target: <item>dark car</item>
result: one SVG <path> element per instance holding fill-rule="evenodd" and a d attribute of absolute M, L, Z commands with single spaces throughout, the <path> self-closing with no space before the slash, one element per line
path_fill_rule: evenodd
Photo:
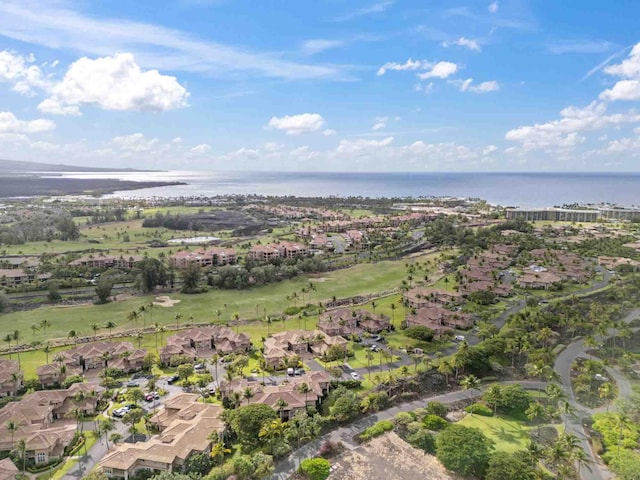
<path fill-rule="evenodd" d="M 171 377 L 170 377 L 167 382 L 170 385 L 174 384 L 175 382 L 179 380 L 180 377 L 176 375 L 175 375 Z"/>

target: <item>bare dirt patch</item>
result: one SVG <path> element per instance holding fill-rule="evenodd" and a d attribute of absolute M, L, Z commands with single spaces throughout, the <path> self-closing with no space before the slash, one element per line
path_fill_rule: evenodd
<path fill-rule="evenodd" d="M 459 480 L 459 478 L 449 472 L 440 464 L 436 458 L 410 446 L 394 433 L 391 432 L 380 437 L 374 439 L 367 444 L 344 454 L 334 461 L 335 470 L 328 478 L 332 480 L 370 480 L 374 479 L 397 480 L 414 480 L 418 478 L 429 480 Z"/>
<path fill-rule="evenodd" d="M 153 303 L 154 305 L 165 308 L 169 308 L 174 306 L 179 303 L 180 303 L 181 300 L 172 299 L 168 296 L 158 296 Z"/>

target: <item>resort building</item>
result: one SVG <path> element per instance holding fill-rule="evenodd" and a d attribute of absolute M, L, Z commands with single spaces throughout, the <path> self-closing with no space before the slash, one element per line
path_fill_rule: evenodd
<path fill-rule="evenodd" d="M 170 261 L 173 266 L 177 268 L 183 268 L 189 265 L 194 264 L 200 267 L 219 266 L 237 264 L 237 253 L 235 249 L 219 248 L 208 248 L 210 249 L 188 250 L 180 251 L 170 257 Z"/>
<path fill-rule="evenodd" d="M 251 347 L 251 343 L 249 338 L 246 334 L 234 332 L 231 328 L 222 326 L 208 326 L 194 328 L 183 331 L 171 336 L 167 340 L 167 345 L 161 348 L 159 353 L 161 364 L 169 364 L 173 356 L 188 357 L 193 359 L 200 358 L 209 358 L 215 353 L 225 355 L 233 353 L 243 353 L 248 351 Z"/>
<path fill-rule="evenodd" d="M 18 362 L 14 360 L 0 358 L 0 397 L 11 396 L 15 396 L 22 387 L 23 379 L 23 372 L 20 370 Z"/>
<path fill-rule="evenodd" d="M 149 421 L 160 433 L 147 441 L 132 444 L 126 443 L 117 446 L 109 451 L 98 464 L 96 468 L 109 477 L 127 480 L 139 471 L 148 470 L 154 473 L 180 471 L 185 462 L 195 453 L 209 453 L 217 434 L 221 437 L 226 427 L 221 417 L 223 410 L 222 406 L 198 402 L 199 395 L 183 393 L 168 400 L 162 409 L 155 414 Z"/>

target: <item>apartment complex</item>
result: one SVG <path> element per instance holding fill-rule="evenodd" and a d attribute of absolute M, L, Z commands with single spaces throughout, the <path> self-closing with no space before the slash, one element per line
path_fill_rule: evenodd
<path fill-rule="evenodd" d="M 640 209 L 612 208 L 582 209 L 546 208 L 542 209 L 506 209 L 505 214 L 507 219 L 523 219 L 529 221 L 557 221 L 576 222 L 580 223 L 587 222 L 594 222 L 605 219 L 612 220 L 633 220 L 640 219 Z"/>
<path fill-rule="evenodd" d="M 26 445 L 26 455 L 28 463 L 42 464 L 63 456 L 65 447 L 70 444 L 76 431 L 76 420 L 70 417 L 76 409 L 86 415 L 95 415 L 100 397 L 104 389 L 97 384 L 87 383 L 77 383 L 66 389 L 42 391 L 36 391 L 25 396 L 18 402 L 11 402 L 0 410 L 0 425 L 6 425 L 9 420 L 14 421 L 18 426 L 18 430 L 14 433 L 13 438 L 6 431 L 0 437 L 0 452 L 12 450 L 18 441 L 24 440 Z"/>
<path fill-rule="evenodd" d="M 346 351 L 348 343 L 345 339 L 340 336 L 330 336 L 319 330 L 308 331 L 306 330 L 290 330 L 288 331 L 275 333 L 265 339 L 263 356 L 266 366 L 276 369 L 284 367 L 288 359 L 305 356 L 310 353 L 320 356 L 324 354 L 333 346 Z"/>
<path fill-rule="evenodd" d="M 139 255 L 123 256 L 109 255 L 99 253 L 101 254 L 95 254 L 85 255 L 69 263 L 69 265 L 91 268 L 117 268 L 126 270 L 130 270 L 134 268 L 135 264 L 143 260 L 144 256 Z"/>
<path fill-rule="evenodd" d="M 173 356 L 188 357 L 193 359 L 200 358 L 207 358 L 216 353 L 224 355 L 234 353 L 239 353 L 248 351 L 251 347 L 251 343 L 249 338 L 246 334 L 234 332 L 231 328 L 222 326 L 209 326 L 205 327 L 197 327 L 183 331 L 169 337 L 166 346 L 162 347 L 159 353 L 161 364 L 169 364 Z"/>
<path fill-rule="evenodd" d="M 194 250 L 186 250 L 178 252 L 170 257 L 170 261 L 173 266 L 177 268 L 183 268 L 189 265 L 194 264 L 200 267 L 219 266 L 236 264 L 238 259 L 236 250 L 232 249 L 215 247 L 217 248 L 213 248 Z"/>
<path fill-rule="evenodd" d="M 336 336 L 349 337 L 352 335 L 360 335 L 363 331 L 376 334 L 389 329 L 391 325 L 388 317 L 381 315 L 377 315 L 362 309 L 356 309 L 342 308 L 325 312 L 320 315 L 317 327 L 319 330 L 330 336 Z"/>
<path fill-rule="evenodd" d="M 0 358 L 0 397 L 11 396 L 15 396 L 22 387 L 23 378 L 23 374 L 19 367 L 18 362 L 13 360 Z"/>
<path fill-rule="evenodd" d="M 248 253 L 248 257 L 253 260 L 264 262 L 271 261 L 280 258 L 291 258 L 304 257 L 310 254 L 306 245 L 294 242 L 283 241 L 283 242 L 264 245 L 254 245 Z"/>
<path fill-rule="evenodd" d="M 167 401 L 162 409 L 157 412 L 149 421 L 160 433 L 148 441 L 131 444 L 125 443 L 112 448 L 98 464 L 97 469 L 111 478 L 119 478 L 127 480 L 141 470 L 149 470 L 155 473 L 179 471 L 193 453 L 209 453 L 216 434 L 222 435 L 226 427 L 221 417 L 223 410 L 222 406 L 198 402 L 199 395 L 182 393 Z"/>

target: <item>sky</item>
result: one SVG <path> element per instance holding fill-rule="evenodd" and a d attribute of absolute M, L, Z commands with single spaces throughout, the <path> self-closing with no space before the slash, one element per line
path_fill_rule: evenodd
<path fill-rule="evenodd" d="M 182 170 L 491 172 L 522 171 L 640 172 L 640 2 L 634 0 L 609 1 L 490 0 L 0 0 L 0 158 L 81 165 Z"/>

